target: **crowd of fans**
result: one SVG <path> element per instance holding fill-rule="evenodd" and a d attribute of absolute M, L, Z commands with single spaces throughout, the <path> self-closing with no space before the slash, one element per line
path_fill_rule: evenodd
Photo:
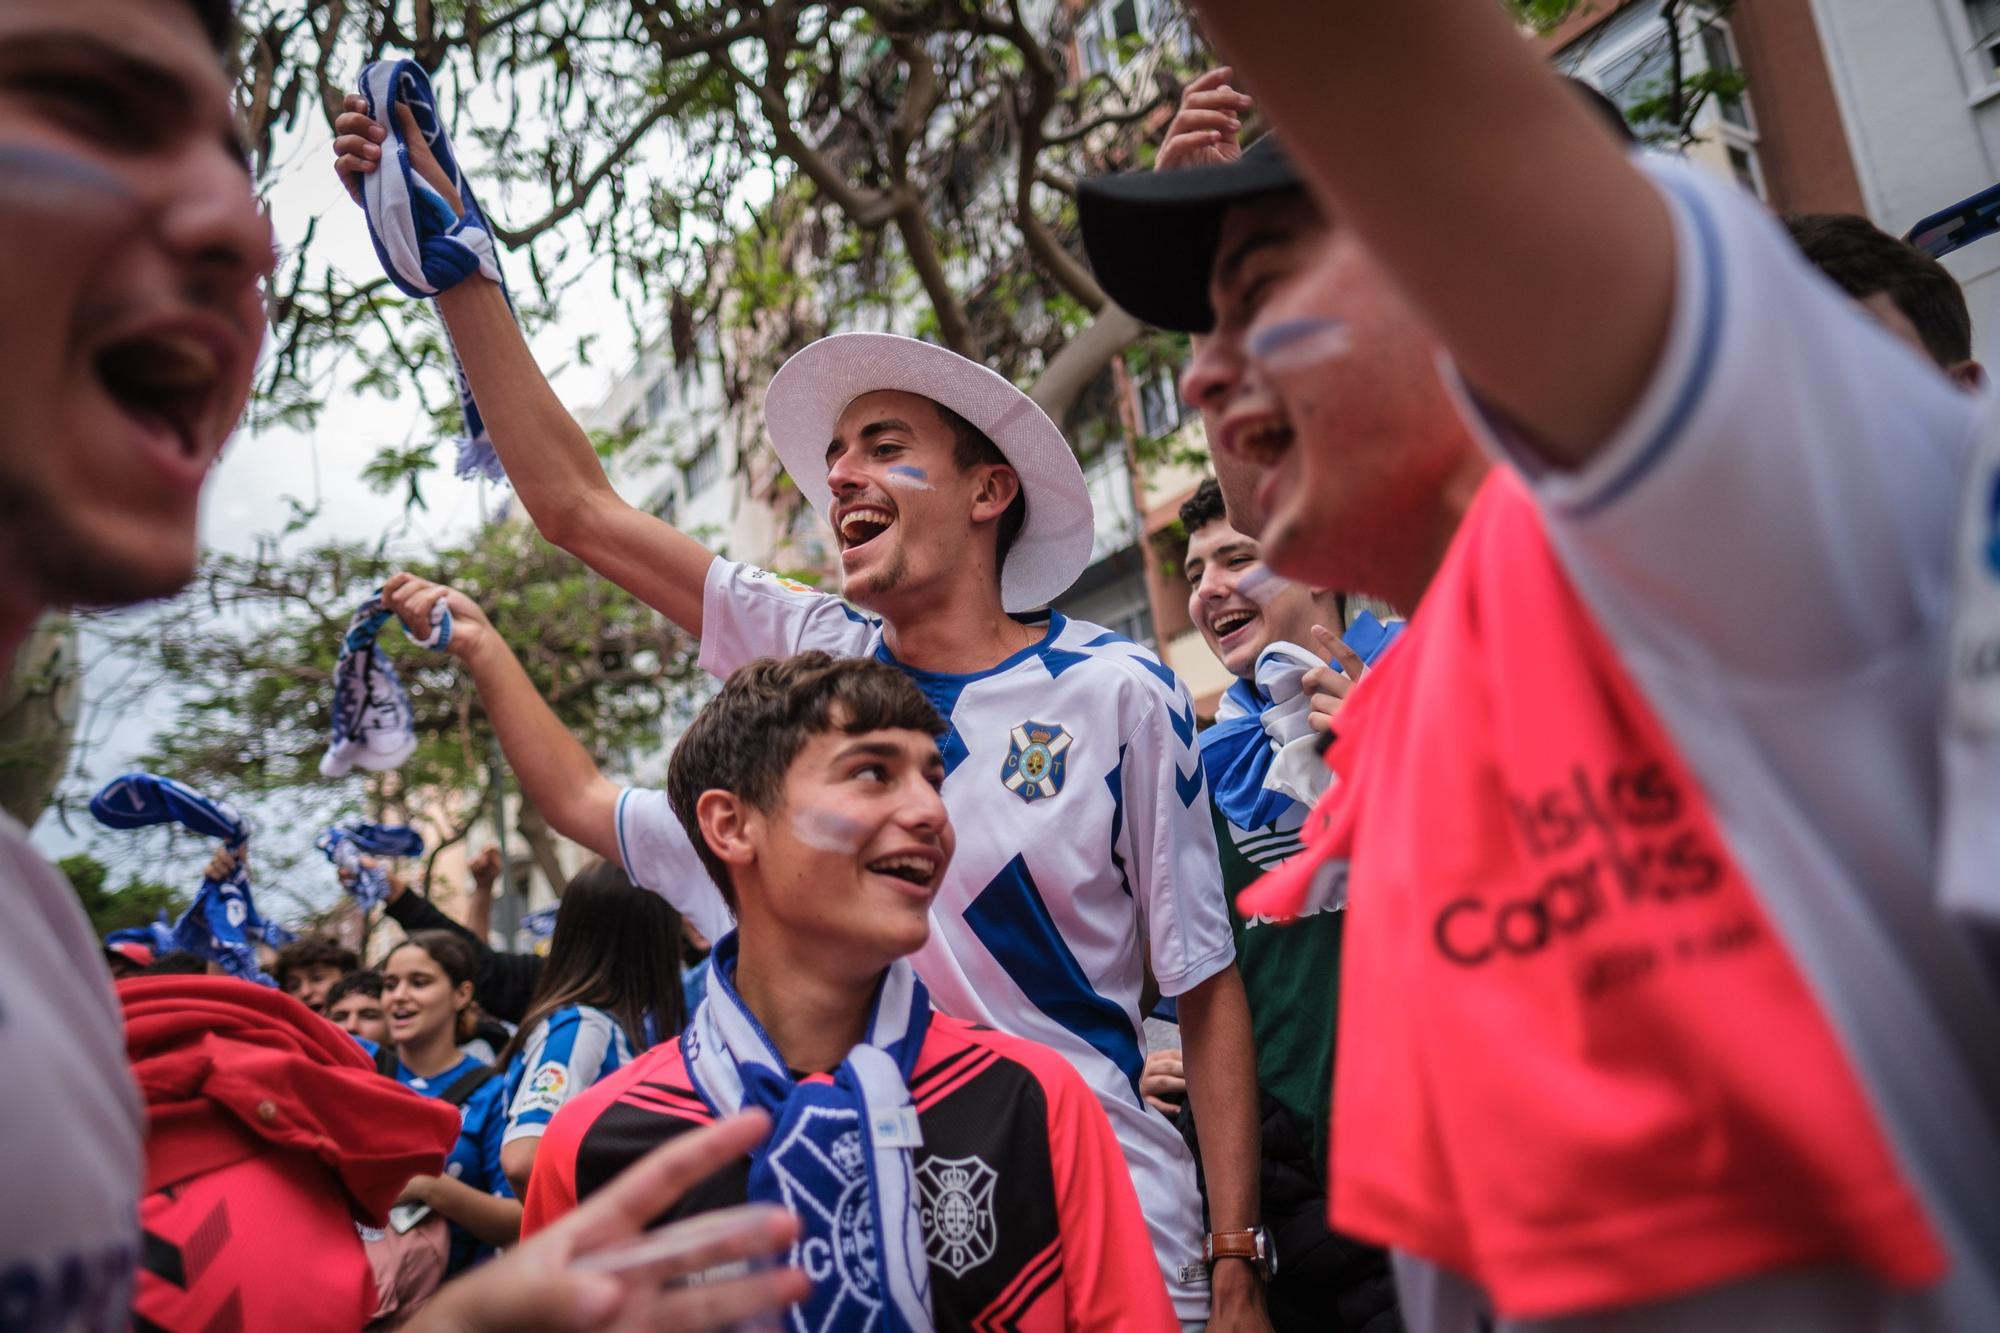
<path fill-rule="evenodd" d="M 1090 499 L 1061 434 L 1013 385 L 946 350 L 885 335 L 835 335 L 801 350 L 771 383 L 764 412 L 781 461 L 836 531 L 845 600 L 721 557 L 619 498 L 527 351 L 420 68 L 371 64 L 336 122 L 336 163 L 398 284 L 435 298 L 500 461 L 541 532 L 696 635 L 721 688 L 675 745 L 664 791 L 618 785 L 561 726 L 482 607 L 448 586 L 399 573 L 380 602 L 469 674 L 523 790 L 554 829 L 598 856 L 566 884 L 545 951 L 493 944 L 494 852 L 477 855 L 463 921 L 389 868 L 370 956 L 314 933 L 276 950 L 266 988 L 196 954 L 88 939 L 59 879 L 1 824 L 0 886 L 27 926 L 0 938 L 0 1047 L 42 1082 L 5 1094 L 15 1204 L 0 1227 L 0 1328 L 668 1328 L 927 1329 L 1981 1329 L 2000 1326 L 2000 1099 L 1987 845 L 1999 469 L 1966 300 L 1943 267 L 1858 216 L 1771 218 L 1718 183 L 1638 153 L 1615 107 L 1540 70 L 1491 7 L 1422 0 L 1349 26 L 1247 0 L 1197 6 L 1258 82 L 1257 102 L 1222 68 L 1189 84 L 1151 170 L 1080 183 L 1082 240 L 1106 292 L 1144 321 L 1197 339 L 1182 391 L 1204 420 L 1216 470 L 1180 509 L 1189 618 L 1232 681 L 1208 717 L 1154 653 L 1044 607 L 1088 561 Z M 1 227 L 12 254 L 78 255 L 42 307 L 100 310 L 99 282 L 161 318 L 104 334 L 139 346 L 112 395 L 144 422 L 213 382 L 161 466 L 189 473 L 172 503 L 128 498 L 0 461 L 0 547 L 20 568 L 0 645 L 45 605 L 143 600 L 186 580 L 199 485 L 246 394 L 268 234 L 224 145 L 221 0 L 69 0 L 0 18 Z M 113 91 L 134 69 L 185 94 L 147 135 L 106 144 L 36 89 L 91 78 Z M 1384 77 L 1448 89 L 1391 131 L 1368 101 Z M 245 867 L 225 846 L 203 872 L 218 882 Z"/>

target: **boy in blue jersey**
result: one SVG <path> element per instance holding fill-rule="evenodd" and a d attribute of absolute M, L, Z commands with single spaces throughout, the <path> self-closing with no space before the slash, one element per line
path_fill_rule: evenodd
<path fill-rule="evenodd" d="M 934 345 L 886 335 L 842 334 L 808 346 L 775 375 L 764 402 L 769 436 L 795 484 L 836 530 L 845 601 L 724 558 L 615 494 L 589 441 L 542 377 L 497 284 L 475 276 L 437 298 L 502 462 L 542 534 L 702 639 L 702 666 L 721 677 L 753 658 L 809 650 L 878 657 L 909 673 L 948 721 L 946 799 L 962 832 L 960 851 L 934 909 L 936 930 L 914 962 L 942 1011 L 1054 1046 L 1074 1062 L 1101 1098 L 1125 1148 L 1177 1310 L 1185 1322 L 1261 1330 L 1264 1239 L 1257 1227 L 1256 1122 L 1250 1024 L 1223 902 L 1190 701 L 1178 680 L 1147 651 L 1098 627 L 1034 611 L 1064 591 L 1088 563 L 1094 519 L 1079 467 L 1058 429 L 1004 378 Z M 493 653 L 481 691 L 528 793 L 554 828 L 626 866 L 639 884 L 706 895 L 663 794 L 618 791 Z M 1178 997 L 1192 1097 L 1203 1124 L 1210 1239 L 1206 1245 L 1192 1159 L 1184 1144 L 1140 1099 L 1140 993 L 1149 962 L 1162 993 Z M 380 162 L 386 133 L 353 98 L 336 125 L 338 168 L 352 188 Z M 410 165 L 457 209 L 455 188 L 412 135 Z M 401 583 L 405 620 L 421 612 Z"/>

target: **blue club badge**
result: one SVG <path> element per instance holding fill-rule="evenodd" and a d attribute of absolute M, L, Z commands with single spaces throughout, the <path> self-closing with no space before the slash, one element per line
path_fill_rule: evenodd
<path fill-rule="evenodd" d="M 1028 803 L 1055 796 L 1063 787 L 1066 771 L 1066 753 L 1074 738 L 1060 725 L 1028 721 L 1012 729 L 1010 751 L 1004 764 L 1002 775 L 1004 785 Z"/>

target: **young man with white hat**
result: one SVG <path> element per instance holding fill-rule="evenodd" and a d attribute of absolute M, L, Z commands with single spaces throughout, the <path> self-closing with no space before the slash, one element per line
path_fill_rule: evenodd
<path fill-rule="evenodd" d="M 1266 1329 L 1259 1276 L 1271 1260 L 1257 1218 L 1255 1079 L 1247 1004 L 1236 971 L 1189 697 L 1173 674 L 1137 644 L 1057 613 L 1030 614 L 1066 589 L 1088 562 L 1094 519 L 1080 469 L 1056 425 L 1005 378 L 935 345 L 884 334 L 838 334 L 805 347 L 774 376 L 764 403 L 769 434 L 795 485 L 836 528 L 846 601 L 724 558 L 615 494 L 590 443 L 543 378 L 496 282 L 471 274 L 436 298 L 501 459 L 541 532 L 702 639 L 701 665 L 723 677 L 752 659 L 813 649 L 877 657 L 906 671 L 951 725 L 941 745 L 960 849 L 935 905 L 932 939 L 912 960 L 941 1011 L 1056 1047 L 1083 1072 L 1118 1130 L 1179 1317 L 1218 1328 Z M 662 793 L 619 789 L 544 728 L 509 757 L 545 770 L 544 817 L 569 836 L 622 860 L 637 882 L 664 890 L 688 888 L 686 838 Z M 1202 1120 L 1210 1216 L 1206 1243 L 1192 1157 L 1176 1133 L 1139 1098 L 1141 993 L 1148 964 L 1162 994 L 1178 997 L 1191 1098 Z M 457 214 L 457 191 L 407 123 L 394 141 L 353 97 L 336 124 L 338 167 L 354 192 L 382 160 L 407 167 Z"/>

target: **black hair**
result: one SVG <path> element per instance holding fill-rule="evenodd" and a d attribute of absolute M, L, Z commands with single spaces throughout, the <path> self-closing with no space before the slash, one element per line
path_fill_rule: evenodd
<path fill-rule="evenodd" d="M 1593 85 L 1576 76 L 1564 75 L 1561 79 L 1575 91 L 1619 141 L 1629 146 L 1637 143 L 1637 136 L 1620 107 L 1612 98 Z"/>
<path fill-rule="evenodd" d="M 338 980 L 329 990 L 323 1006 L 324 1010 L 330 1012 L 338 1001 L 352 994 L 361 994 L 378 1001 L 382 998 L 384 987 L 383 979 L 380 973 L 373 968 L 349 973 Z"/>
<path fill-rule="evenodd" d="M 679 966 L 680 916 L 661 896 L 635 886 L 619 867 L 599 859 L 571 878 L 565 890 L 547 956 L 530 1003 L 495 1064 L 504 1068 L 531 1036 L 536 1026 L 554 1010 L 571 1005 L 587 1005 L 607 1011 L 622 1027 L 635 1052 L 678 1031 L 684 1024 L 684 999 Z"/>
<path fill-rule="evenodd" d="M 709 789 L 730 792 L 762 811 L 778 806 L 790 765 L 812 737 L 832 731 L 853 735 L 884 729 L 910 729 L 939 737 L 947 728 L 936 710 L 904 672 L 872 658 L 835 657 L 814 650 L 783 659 L 765 658 L 750 662 L 730 676 L 720 693 L 700 711 L 674 751 L 669 764 L 668 791 L 670 802 L 726 902 L 734 909 L 738 903 L 727 866 L 709 847 L 697 821 L 696 802 Z"/>
<path fill-rule="evenodd" d="M 954 438 L 953 463 L 961 473 L 983 465 L 1010 466 L 1004 454 L 990 438 L 965 418 L 944 404 L 930 400 Z M 1004 569 L 1007 557 L 1025 523 L 1027 503 L 1024 489 L 1018 489 L 1015 498 L 997 521 L 996 570 Z"/>
<path fill-rule="evenodd" d="M 202 975 L 207 973 L 208 961 L 193 952 L 183 950 L 170 952 L 160 956 L 152 964 L 140 969 L 135 975 L 147 976 L 170 975 Z"/>
<path fill-rule="evenodd" d="M 1204 477 L 1190 497 L 1179 506 L 1178 516 L 1186 536 L 1191 539 L 1200 529 L 1214 522 L 1228 520 L 1222 492 L 1216 479 L 1212 477 Z"/>
<path fill-rule="evenodd" d="M 1972 358 L 1972 328 L 1968 307 L 1958 282 L 1938 261 L 1859 216 L 1839 213 L 1791 215 L 1783 220 L 1798 247 L 1817 268 L 1856 301 L 1884 293 L 1915 328 L 1928 354 L 1942 368 L 1949 369 Z"/>
<path fill-rule="evenodd" d="M 360 962 L 354 951 L 325 936 L 306 936 L 286 945 L 279 953 L 272 970 L 281 991 L 286 988 L 292 971 L 322 965 L 331 966 L 343 974 L 355 971 Z"/>

